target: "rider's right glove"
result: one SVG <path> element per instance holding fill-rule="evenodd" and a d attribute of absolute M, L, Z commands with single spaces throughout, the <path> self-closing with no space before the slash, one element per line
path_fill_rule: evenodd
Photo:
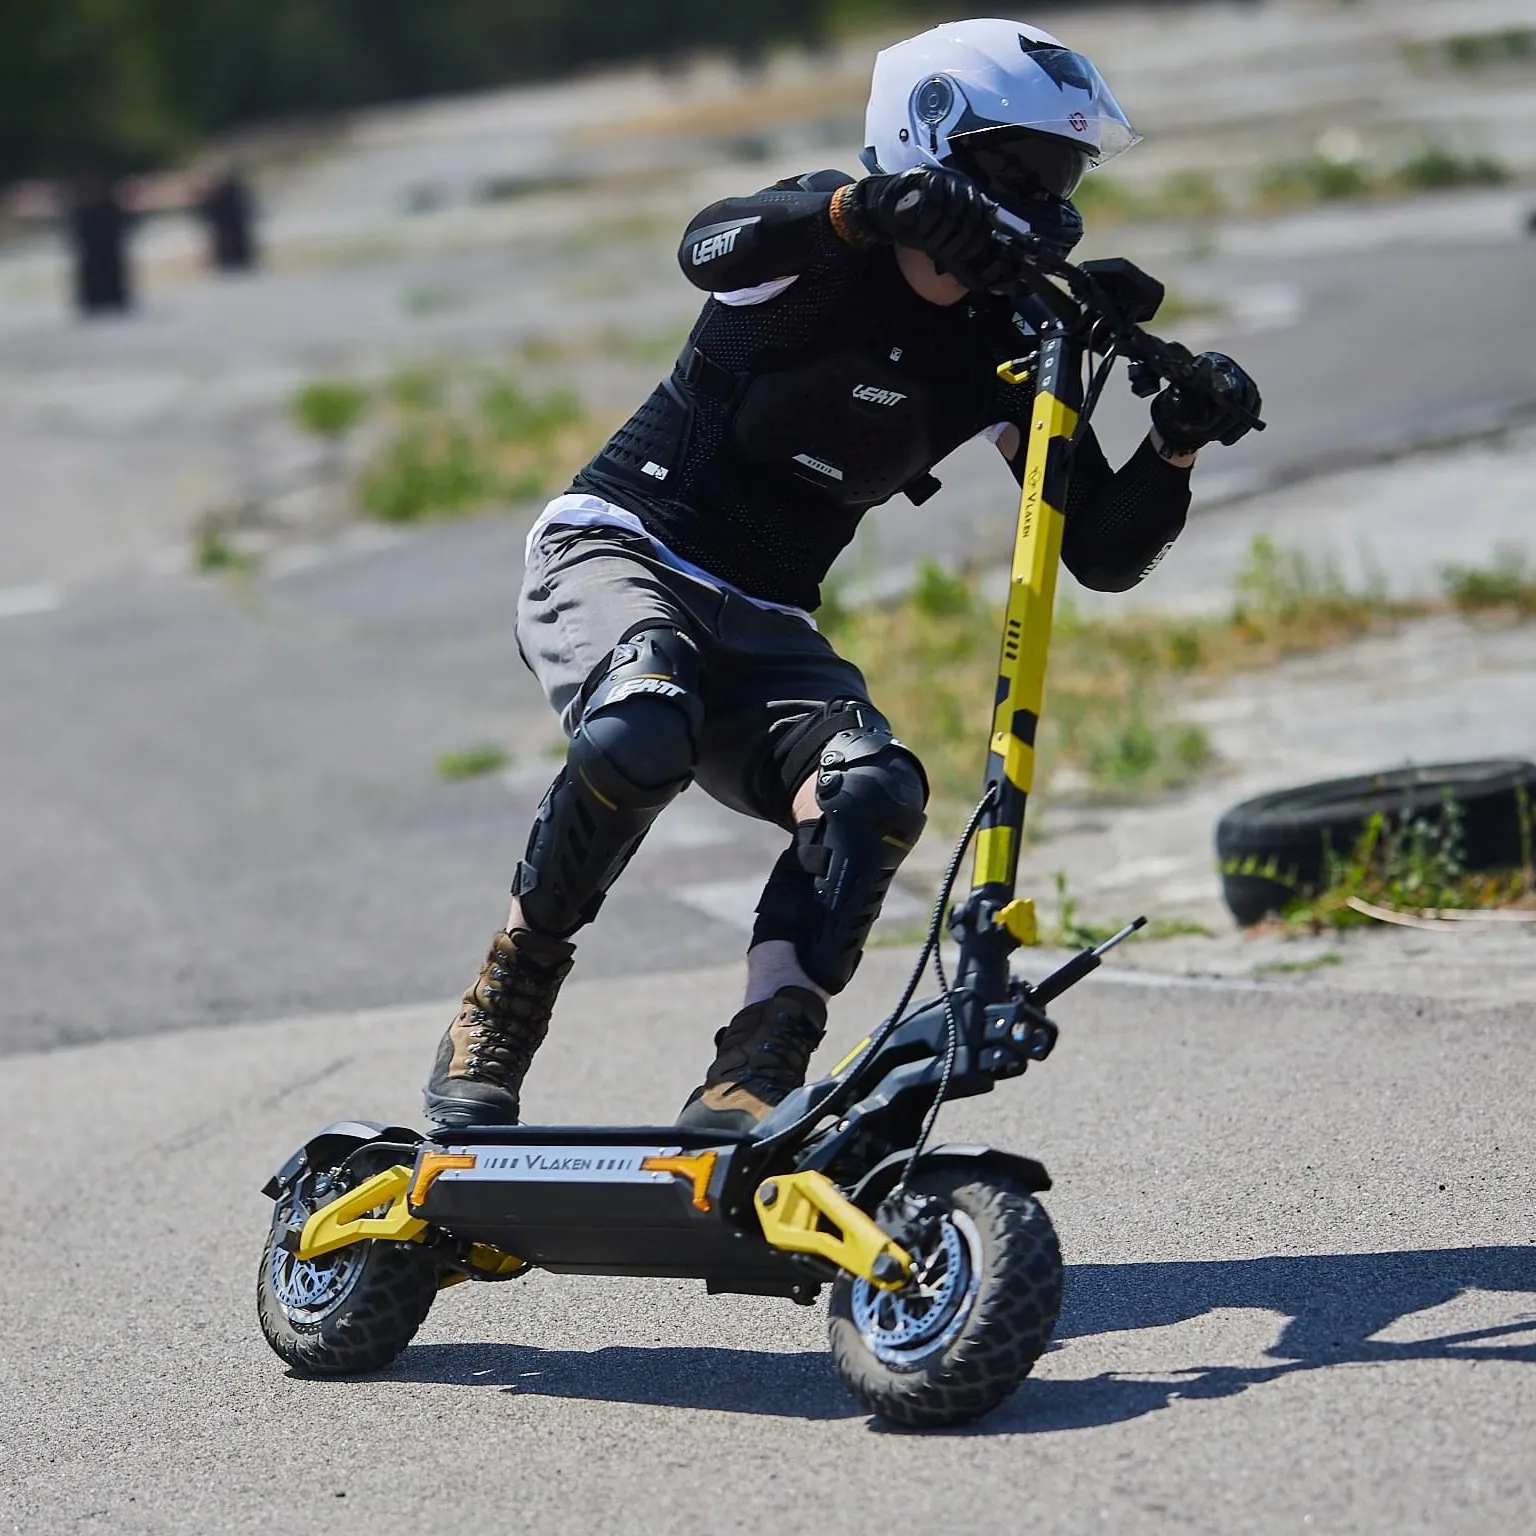
<path fill-rule="evenodd" d="M 1262 409 L 1262 397 L 1254 380 L 1231 358 L 1221 353 L 1205 352 L 1195 360 L 1205 388 L 1193 389 L 1171 385 L 1156 397 L 1151 408 L 1152 423 L 1168 449 L 1180 454 L 1190 454 L 1216 440 L 1229 447 L 1250 431 L 1252 427 L 1230 408 L 1234 405 L 1251 416 L 1258 416 Z"/>
<path fill-rule="evenodd" d="M 995 224 L 998 205 L 960 172 L 946 168 L 915 168 L 893 175 L 872 175 L 834 194 L 833 223 L 855 243 L 871 241 L 910 247 L 929 255 L 941 271 L 949 272 L 972 290 L 990 290 L 1006 280 L 1014 261 Z"/>

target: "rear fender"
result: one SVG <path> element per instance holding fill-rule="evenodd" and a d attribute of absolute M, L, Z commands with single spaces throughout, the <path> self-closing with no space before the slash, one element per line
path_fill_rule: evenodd
<path fill-rule="evenodd" d="M 423 1139 L 419 1132 L 407 1128 L 360 1120 L 345 1120 L 328 1125 L 292 1154 L 262 1187 L 263 1194 L 274 1201 L 301 1176 L 347 1152 L 374 1141 L 418 1143 Z"/>
<path fill-rule="evenodd" d="M 920 1169 L 941 1166 L 969 1168 L 977 1173 L 1007 1174 L 1035 1194 L 1052 1189 L 1052 1179 L 1039 1161 L 997 1149 L 977 1145 L 948 1144 L 921 1153 L 918 1165 Z M 889 1155 L 867 1173 L 851 1195 L 852 1202 L 866 1211 L 874 1211 L 895 1186 L 910 1155 L 910 1149 Z"/>

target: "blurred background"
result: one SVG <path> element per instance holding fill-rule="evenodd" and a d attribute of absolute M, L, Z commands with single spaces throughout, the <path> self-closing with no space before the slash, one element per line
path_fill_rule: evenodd
<path fill-rule="evenodd" d="M 175 1026 L 448 996 L 479 956 L 561 741 L 516 653 L 511 624 L 527 523 L 669 366 L 699 306 L 672 254 L 690 214 L 715 198 L 827 165 L 855 171 L 873 53 L 946 13 L 878 0 L 773 0 L 761 7 L 557 0 L 230 0 L 11 0 L 0 75 L 0 1052 Z M 1130 599 L 1067 593 L 1053 674 L 1046 783 L 1025 874 L 1049 893 L 1063 942 L 1143 909 L 1158 915 L 1169 965 L 1220 971 L 1257 963 L 1233 948 L 1209 844 L 1215 814 L 1247 792 L 1396 761 L 1529 753 L 1536 573 L 1527 563 L 1536 444 L 1536 22 L 1528 0 L 1173 0 L 1160 4 L 1046 4 L 1025 14 L 1097 61 L 1146 141 L 1082 188 L 1090 255 L 1125 254 L 1169 283 L 1159 331 L 1236 354 L 1265 387 L 1271 431 L 1202 461 L 1190 533 Z M 935 770 L 941 833 L 976 780 L 995 648 L 993 610 L 1016 503 L 992 450 L 970 447 L 943 468 L 940 499 L 879 509 L 838 568 L 823 619 Z M 686 968 L 738 954 L 779 836 L 688 794 L 661 822 L 583 947 L 586 974 Z M 944 848 L 935 835 L 887 910 L 885 939 L 909 936 Z M 1123 455 L 1144 430 L 1145 408 L 1116 383 L 1101 434 Z"/>

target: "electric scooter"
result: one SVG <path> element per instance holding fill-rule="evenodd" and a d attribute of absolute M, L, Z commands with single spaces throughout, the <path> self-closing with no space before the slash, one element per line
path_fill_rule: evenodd
<path fill-rule="evenodd" d="M 1039 1161 L 990 1147 L 928 1144 L 943 1103 L 988 1092 L 1051 1055 L 1059 1030 L 1045 1010 L 1145 922 L 1144 918 L 1034 984 L 1009 974 L 1013 951 L 1036 940 L 1035 908 L 1014 889 L 1031 784 L 1073 452 L 1121 356 L 1136 394 L 1152 395 L 1165 381 L 1210 394 L 1210 377 L 1186 349 L 1145 331 L 1164 298 L 1162 285 L 1123 260 L 1070 265 L 1027 236 L 1010 236 L 1018 257 L 1018 311 L 1037 332 L 1037 352 L 998 371 L 1009 383 L 1035 382 L 983 793 L 947 865 L 921 951 L 895 1008 L 829 1075 L 794 1092 L 747 1136 L 662 1127 L 496 1125 L 419 1131 L 359 1120 L 331 1124 L 294 1153 L 264 1186 L 275 1207 L 258 1277 L 258 1313 L 267 1342 L 303 1374 L 344 1375 L 380 1370 L 406 1349 L 440 1290 L 460 1282 L 501 1283 L 537 1268 L 559 1273 L 702 1279 L 710 1293 L 770 1294 L 808 1305 L 828 1286 L 830 1354 L 847 1389 L 872 1415 L 909 1428 L 957 1425 L 988 1412 L 1014 1391 L 1049 1344 L 1060 1307 L 1064 1263 L 1041 1196 L 1052 1183 Z M 949 909 L 958 871 L 975 843 L 970 895 Z M 946 913 L 959 958 L 951 981 L 938 947 Z M 938 994 L 912 1003 L 931 961 Z M 1239 412 L 1243 431 L 1265 424 Z"/>

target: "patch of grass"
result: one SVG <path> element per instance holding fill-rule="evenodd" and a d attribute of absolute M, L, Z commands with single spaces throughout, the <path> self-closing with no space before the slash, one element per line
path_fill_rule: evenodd
<path fill-rule="evenodd" d="M 407 412 L 428 410 L 440 406 L 448 383 L 444 368 L 430 365 L 414 365 L 399 369 L 386 380 L 385 389 L 388 399 L 396 409 Z"/>
<path fill-rule="evenodd" d="M 201 574 L 243 577 L 253 574 L 260 565 L 258 556 L 247 550 L 243 550 L 230 541 L 226 530 L 215 522 L 203 521 L 194 532 L 192 554 L 193 566 Z"/>
<path fill-rule="evenodd" d="M 388 522 L 412 522 L 458 515 L 498 502 L 514 502 L 537 498 L 564 481 L 595 446 L 596 428 L 580 399 L 569 389 L 532 390 L 511 370 L 452 371 L 446 368 L 418 367 L 396 372 L 384 389 L 386 435 L 359 475 L 355 495 L 368 514 Z"/>
<path fill-rule="evenodd" d="M 1157 201 L 1165 218 L 1194 219 L 1215 217 L 1227 212 L 1229 200 L 1214 176 L 1208 171 L 1192 169 L 1171 173 L 1160 185 Z"/>
<path fill-rule="evenodd" d="M 1057 904 L 1056 924 L 1042 932 L 1040 942 L 1047 945 L 1079 949 L 1096 947 L 1128 927 L 1128 919 L 1099 923 L 1088 921 L 1081 917 L 1078 900 L 1071 890 L 1067 874 L 1059 869 L 1053 875 Z M 1214 936 L 1207 926 L 1196 921 L 1176 918 L 1160 918 L 1153 920 L 1131 937 L 1131 942 L 1194 936 L 1209 938 Z"/>
<path fill-rule="evenodd" d="M 1181 937 L 1193 937 L 1214 938 L 1215 934 L 1208 926 L 1197 921 L 1177 918 L 1154 918 L 1139 936 L 1149 940 L 1160 940 Z"/>
<path fill-rule="evenodd" d="M 1423 603 L 1393 600 L 1379 579 L 1360 587 L 1351 586 L 1331 559 L 1318 559 L 1299 550 L 1281 547 L 1266 535 L 1254 538 L 1236 582 L 1236 597 L 1226 637 L 1246 666 L 1321 649 L 1368 633 L 1384 622 L 1426 611 Z"/>
<path fill-rule="evenodd" d="M 1170 173 L 1153 189 L 1137 189 L 1099 171 L 1086 178 L 1074 194 L 1074 200 L 1090 227 L 1135 221 L 1208 219 L 1226 212 L 1230 202 L 1214 175 L 1205 170 L 1191 169 Z"/>
<path fill-rule="evenodd" d="M 1057 901 L 1057 919 L 1055 925 L 1043 934 L 1042 942 L 1052 946 L 1080 949 L 1094 947 L 1105 942 L 1123 929 L 1125 924 L 1100 925 L 1086 921 L 1080 916 L 1077 898 L 1072 894 L 1066 872 L 1059 869 L 1052 874 Z"/>
<path fill-rule="evenodd" d="M 405 523 L 452 515 L 489 501 L 495 485 L 489 469 L 468 433 L 454 422 L 410 422 L 403 426 L 365 470 L 359 485 L 359 500 L 366 511 L 383 522 Z"/>
<path fill-rule="evenodd" d="M 1504 184 L 1512 178 L 1511 170 L 1496 157 L 1486 154 L 1464 154 L 1439 143 L 1428 143 L 1402 162 L 1385 169 L 1372 166 L 1363 159 L 1314 154 L 1273 166 L 1260 175 L 1253 197 L 1257 211 L 1275 211 L 1329 201 L 1359 200 L 1391 193 L 1415 193 L 1467 186 Z"/>
<path fill-rule="evenodd" d="M 1484 567 L 1450 564 L 1443 567 L 1441 573 L 1444 589 L 1453 606 L 1464 613 L 1509 612 L 1524 617 L 1536 617 L 1536 569 L 1532 568 L 1526 551 L 1518 545 L 1502 545 L 1495 550 L 1491 565 Z"/>
<path fill-rule="evenodd" d="M 362 418 L 369 406 L 369 392 L 363 385 L 347 380 L 317 380 L 300 387 L 290 399 L 290 415 L 299 429 L 330 442 L 336 442 L 348 433 Z"/>
<path fill-rule="evenodd" d="M 1392 180 L 1406 190 L 1419 191 L 1441 190 L 1464 186 L 1501 185 L 1512 179 L 1510 169 L 1496 157 L 1485 154 L 1462 155 L 1441 145 L 1428 145 L 1398 167 Z"/>
<path fill-rule="evenodd" d="M 1181 786 L 1196 777 L 1212 760 L 1211 742 L 1199 727 L 1178 718 L 1175 695 L 1198 680 L 1265 665 L 1358 637 L 1423 606 L 1390 601 L 1380 589 L 1355 589 L 1331 566 L 1259 538 L 1251 548 L 1229 616 L 1184 620 L 1142 611 L 1112 618 L 1082 616 L 1064 599 L 1057 608 L 1040 741 L 1042 785 L 1064 767 L 1082 777 L 1090 791 L 1121 798 Z M 959 828 L 977 793 L 984 765 L 1001 625 L 1000 607 L 982 598 L 973 579 L 929 564 L 905 598 L 850 610 L 833 584 L 817 619 L 827 636 L 864 671 L 874 698 L 925 763 L 932 787 L 934 824 L 944 833 Z"/>
<path fill-rule="evenodd" d="M 1378 906 L 1406 912 L 1449 909 L 1478 910 L 1529 904 L 1536 899 L 1536 873 L 1532 857 L 1532 812 L 1526 796 L 1520 795 L 1521 868 L 1504 871 L 1467 871 L 1464 861 L 1463 812 L 1448 791 L 1437 814 L 1398 819 L 1379 813 L 1371 817 L 1353 848 L 1341 855 L 1327 848 L 1322 891 L 1292 903 L 1283 915 L 1287 925 L 1316 932 L 1371 925 L 1375 920 L 1348 905 L 1355 896 Z"/>
<path fill-rule="evenodd" d="M 1086 176 L 1073 195 L 1073 200 L 1087 223 L 1091 226 L 1124 222 L 1143 216 L 1144 203 L 1141 197 L 1122 182 L 1101 171 Z"/>
<path fill-rule="evenodd" d="M 435 765 L 437 776 L 448 781 L 458 781 L 499 771 L 509 766 L 511 759 L 505 750 L 493 744 L 478 744 L 456 751 L 445 752 L 437 757 Z"/>
<path fill-rule="evenodd" d="M 1319 202 L 1362 198 L 1380 189 L 1379 178 L 1358 161 L 1338 160 L 1315 154 L 1275 165 L 1261 174 L 1257 187 L 1257 202 L 1260 210 L 1274 210 Z"/>
<path fill-rule="evenodd" d="M 571 390 L 562 388 L 536 394 L 529 394 L 508 376 L 491 378 L 480 392 L 477 404 L 481 423 L 492 440 L 501 445 L 516 446 L 551 442 L 562 432 L 582 420 L 584 412 L 581 402 Z"/>
<path fill-rule="evenodd" d="M 1510 64 L 1536 63 L 1536 27 L 1512 27 L 1481 32 L 1453 34 L 1432 42 L 1414 42 L 1404 45 L 1409 62 L 1420 65 L 1437 63 L 1460 69 L 1478 69 Z"/>
<path fill-rule="evenodd" d="M 1338 951 L 1327 951 L 1310 958 L 1301 960 L 1268 962 L 1255 967 L 1254 975 L 1282 975 L 1307 973 L 1333 967 L 1342 963 L 1343 957 Z"/>

